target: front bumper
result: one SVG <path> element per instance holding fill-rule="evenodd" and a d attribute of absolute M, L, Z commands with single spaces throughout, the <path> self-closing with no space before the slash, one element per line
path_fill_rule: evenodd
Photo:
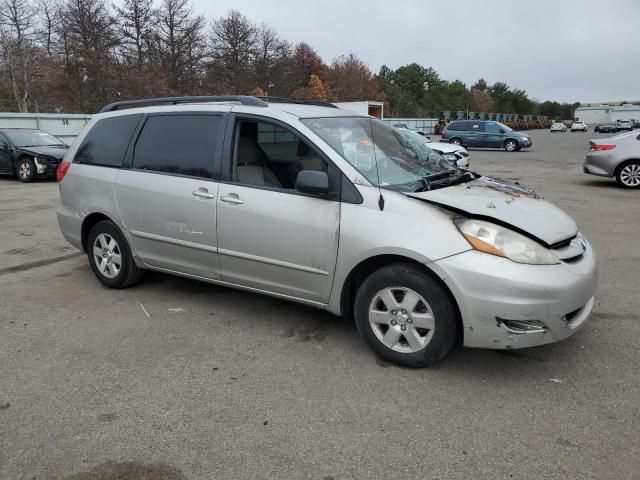
<path fill-rule="evenodd" d="M 38 175 L 55 176 L 57 168 L 61 160 L 52 158 L 47 158 L 35 157 L 34 162 L 36 167 L 36 171 Z"/>
<path fill-rule="evenodd" d="M 528 148 L 532 146 L 533 145 L 533 141 L 530 139 L 520 139 L 519 142 L 520 148 Z"/>
<path fill-rule="evenodd" d="M 598 275 L 596 256 L 589 244 L 580 259 L 555 265 L 526 265 L 472 250 L 437 261 L 429 265 L 448 285 L 457 301 L 460 311 L 464 328 L 464 345 L 469 347 L 501 349 L 524 348 L 560 341 L 576 333 L 584 324 L 592 311 Z M 529 331 L 523 331 L 516 327 L 527 324 L 539 326 Z"/>
<path fill-rule="evenodd" d="M 594 152 L 589 152 L 586 156 L 583 166 L 583 172 L 589 174 L 601 176 L 612 177 L 614 174 L 616 162 L 612 158 L 610 154 L 605 151 L 596 151 Z"/>

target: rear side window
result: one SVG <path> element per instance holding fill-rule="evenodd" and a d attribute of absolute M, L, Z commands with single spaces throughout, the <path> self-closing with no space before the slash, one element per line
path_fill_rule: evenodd
<path fill-rule="evenodd" d="M 220 128 L 222 117 L 218 115 L 210 115 L 182 114 L 180 115 L 164 115 L 150 116 L 146 121 L 136 144 L 133 160 L 133 168 L 158 172 L 196 177 L 211 178 L 213 174 L 214 158 L 220 135 Z"/>
<path fill-rule="evenodd" d="M 464 129 L 463 122 L 451 122 L 447 127 L 448 130 L 457 131 L 463 130 Z"/>
<path fill-rule="evenodd" d="M 134 130 L 142 116 L 138 114 L 106 118 L 98 120 L 88 133 L 82 142 L 74 158 L 74 162 L 111 167 L 121 167 L 126 150 Z"/>
<path fill-rule="evenodd" d="M 485 130 L 485 124 L 482 122 L 466 122 L 468 123 L 467 130 L 479 132 L 484 132 Z"/>

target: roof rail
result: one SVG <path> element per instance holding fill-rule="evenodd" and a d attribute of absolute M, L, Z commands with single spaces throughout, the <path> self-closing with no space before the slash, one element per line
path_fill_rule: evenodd
<path fill-rule="evenodd" d="M 103 107 L 98 113 L 110 112 L 127 108 L 132 108 L 148 106 L 163 105 L 173 105 L 187 103 L 227 102 L 237 102 L 243 105 L 262 107 L 268 107 L 266 102 L 256 97 L 250 96 L 183 96 L 181 97 L 165 97 L 144 99 L 115 102 Z"/>
<path fill-rule="evenodd" d="M 331 103 L 323 101 L 300 101 L 282 97 L 266 96 L 260 96 L 256 98 L 272 103 L 286 103 L 291 104 L 310 105 L 321 106 L 331 108 L 339 108 Z"/>

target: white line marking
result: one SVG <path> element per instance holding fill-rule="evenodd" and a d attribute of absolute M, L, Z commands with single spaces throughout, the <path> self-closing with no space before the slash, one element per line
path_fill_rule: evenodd
<path fill-rule="evenodd" d="M 142 303 L 139 303 L 143 311 L 146 315 L 149 319 L 150 317 L 150 315 Z"/>

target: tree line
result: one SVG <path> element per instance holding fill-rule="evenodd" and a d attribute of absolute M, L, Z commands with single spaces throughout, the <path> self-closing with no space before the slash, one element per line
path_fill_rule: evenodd
<path fill-rule="evenodd" d="M 441 111 L 461 110 L 528 114 L 537 113 L 559 118 L 572 118 L 574 106 L 552 102 L 536 103 L 523 90 L 513 89 L 501 81 L 489 86 L 481 79 L 469 88 L 460 79 L 450 82 L 442 79 L 434 69 L 414 63 L 392 70 L 384 65 L 376 75 L 354 54 L 343 55 L 326 64 L 310 44 L 303 42 L 294 44 L 284 39 L 269 25 L 256 23 L 234 9 L 224 17 L 208 20 L 195 12 L 190 0 L 124 0 L 117 6 L 106 0 L 0 0 L 0 111 L 72 112 L 93 113 L 107 103 L 127 99 L 187 95 L 227 95 L 242 94 L 278 96 L 304 100 L 340 101 L 373 100 L 385 101 L 388 114 L 395 116 L 432 116 Z"/>

